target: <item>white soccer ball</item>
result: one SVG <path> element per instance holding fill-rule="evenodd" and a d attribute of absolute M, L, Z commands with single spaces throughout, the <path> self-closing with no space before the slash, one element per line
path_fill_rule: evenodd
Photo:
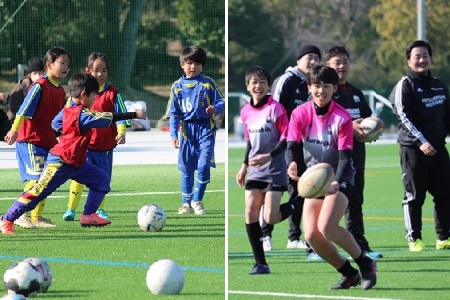
<path fill-rule="evenodd" d="M 10 293 L 14 293 L 23 295 L 27 297 L 36 295 L 39 292 L 41 283 L 43 280 L 42 274 L 31 263 L 22 261 L 14 263 L 5 271 L 4 276 L 4 285 L 6 290 Z"/>
<path fill-rule="evenodd" d="M 166 221 L 166 215 L 163 209 L 159 206 L 155 204 L 147 204 L 141 208 L 138 212 L 137 216 L 137 220 L 138 224 L 142 231 L 150 232 L 157 231 L 161 231 L 165 225 Z"/>
<path fill-rule="evenodd" d="M 177 263 L 171 260 L 167 259 L 162 259 L 152 264 L 147 272 L 146 281 L 148 287 L 152 294 L 179 294 L 183 288 L 184 284 L 184 274 L 182 270 Z"/>
<path fill-rule="evenodd" d="M 52 271 L 49 265 L 43 260 L 39 258 L 28 258 L 23 261 L 25 261 L 31 263 L 42 275 L 43 279 L 40 285 L 40 289 L 39 292 L 43 292 L 44 294 L 48 290 L 52 283 L 52 280 L 53 276 Z"/>

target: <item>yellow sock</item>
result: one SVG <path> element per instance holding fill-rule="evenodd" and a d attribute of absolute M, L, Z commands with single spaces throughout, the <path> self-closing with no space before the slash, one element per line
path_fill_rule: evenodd
<path fill-rule="evenodd" d="M 70 191 L 68 207 L 76 210 L 79 204 L 84 187 L 84 185 L 79 183 L 72 179 L 70 187 Z"/>
<path fill-rule="evenodd" d="M 45 201 L 45 199 L 39 203 L 31 212 L 31 220 L 34 222 L 36 222 L 40 216 L 41 217 L 42 217 L 44 209 Z M 24 191 L 25 191 L 29 190 L 37 181 L 38 180 L 30 180 L 25 184 Z"/>

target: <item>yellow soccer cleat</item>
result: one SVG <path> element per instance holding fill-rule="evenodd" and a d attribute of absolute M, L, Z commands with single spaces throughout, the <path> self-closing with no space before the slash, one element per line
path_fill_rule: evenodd
<path fill-rule="evenodd" d="M 420 252 L 424 250 L 425 249 L 425 245 L 423 243 L 421 239 L 418 239 L 413 242 L 410 242 L 409 245 L 409 250 L 412 252 Z"/>
<path fill-rule="evenodd" d="M 443 250 L 450 249 L 450 239 L 449 241 L 448 239 L 443 241 L 437 240 L 436 245 L 436 249 L 439 250 Z"/>

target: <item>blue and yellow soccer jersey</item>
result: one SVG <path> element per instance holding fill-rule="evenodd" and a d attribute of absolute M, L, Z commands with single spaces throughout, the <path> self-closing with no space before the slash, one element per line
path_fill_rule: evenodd
<path fill-rule="evenodd" d="M 178 117 L 180 121 L 191 121 L 207 119 L 211 118 L 211 115 L 206 112 L 206 108 L 210 105 L 214 105 L 217 114 L 224 111 L 225 105 L 222 93 L 221 93 L 212 78 L 200 74 L 198 76 L 191 78 L 186 78 L 184 75 L 172 85 L 172 86 L 166 117 Z"/>

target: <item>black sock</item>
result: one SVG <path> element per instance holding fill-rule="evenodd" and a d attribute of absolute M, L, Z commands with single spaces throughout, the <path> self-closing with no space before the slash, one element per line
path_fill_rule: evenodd
<path fill-rule="evenodd" d="M 262 241 L 262 235 L 261 228 L 259 222 L 254 222 L 256 223 L 246 224 L 246 229 L 248 236 L 252 249 L 256 264 L 267 264 L 265 258 L 265 256 Z"/>
<path fill-rule="evenodd" d="M 363 266 L 365 266 L 371 263 L 372 261 L 372 259 L 364 254 L 364 252 L 362 252 L 360 256 L 354 260 L 358 265 L 361 270 L 362 265 Z"/>
<path fill-rule="evenodd" d="M 280 222 L 286 219 L 290 216 L 291 216 L 293 212 L 296 208 L 296 205 L 292 202 L 288 202 L 280 205 L 281 218 Z"/>
<path fill-rule="evenodd" d="M 358 273 L 358 270 L 357 270 L 351 266 L 350 262 L 347 260 L 346 260 L 343 266 L 337 270 L 338 272 L 347 277 L 352 276 L 353 276 Z"/>

